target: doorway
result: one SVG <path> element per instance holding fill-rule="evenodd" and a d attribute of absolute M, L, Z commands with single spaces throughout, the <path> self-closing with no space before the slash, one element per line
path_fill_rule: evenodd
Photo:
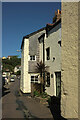
<path fill-rule="evenodd" d="M 56 80 L 56 96 L 60 98 L 61 96 L 61 72 L 55 72 Z"/>

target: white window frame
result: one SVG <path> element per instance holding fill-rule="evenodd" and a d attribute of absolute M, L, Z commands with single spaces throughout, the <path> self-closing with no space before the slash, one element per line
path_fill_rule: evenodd
<path fill-rule="evenodd" d="M 38 83 L 39 82 L 39 78 L 38 75 L 34 76 L 35 75 L 31 75 L 31 78 L 33 76 L 34 77 L 33 80 L 35 80 L 30 82 L 32 83 Z M 37 82 L 36 79 L 35 81 L 36 77 L 38 77 L 38 78 Z"/>

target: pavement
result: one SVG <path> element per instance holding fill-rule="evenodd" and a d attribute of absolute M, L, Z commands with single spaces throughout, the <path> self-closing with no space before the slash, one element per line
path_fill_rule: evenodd
<path fill-rule="evenodd" d="M 17 79 L 16 78 L 15 82 L 11 82 L 11 83 L 5 86 L 5 91 L 4 89 L 2 100 L 2 116 L 3 120 L 5 118 L 24 118 L 24 120 L 28 118 L 44 118 L 46 120 L 48 118 L 54 119 L 53 118 L 53 117 L 49 108 L 49 107 L 43 104 L 31 97 L 26 95 L 21 94 L 19 91 L 20 91 L 19 88 L 19 82 L 21 82 Z"/>

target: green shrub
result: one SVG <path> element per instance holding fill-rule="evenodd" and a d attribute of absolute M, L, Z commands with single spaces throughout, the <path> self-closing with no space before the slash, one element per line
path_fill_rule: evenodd
<path fill-rule="evenodd" d="M 51 102 L 51 97 L 49 97 L 47 101 L 50 105 Z"/>
<path fill-rule="evenodd" d="M 38 91 L 34 91 L 34 96 L 38 96 L 36 97 L 40 96 L 40 93 Z"/>
<path fill-rule="evenodd" d="M 43 98 L 47 98 L 47 96 L 48 96 L 46 92 L 42 92 L 44 93 L 41 93 L 41 97 Z"/>

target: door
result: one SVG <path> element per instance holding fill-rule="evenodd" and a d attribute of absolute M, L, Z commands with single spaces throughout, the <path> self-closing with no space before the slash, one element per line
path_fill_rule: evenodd
<path fill-rule="evenodd" d="M 55 73 L 56 77 L 56 96 L 59 97 L 61 96 L 61 72 L 57 72 Z"/>

